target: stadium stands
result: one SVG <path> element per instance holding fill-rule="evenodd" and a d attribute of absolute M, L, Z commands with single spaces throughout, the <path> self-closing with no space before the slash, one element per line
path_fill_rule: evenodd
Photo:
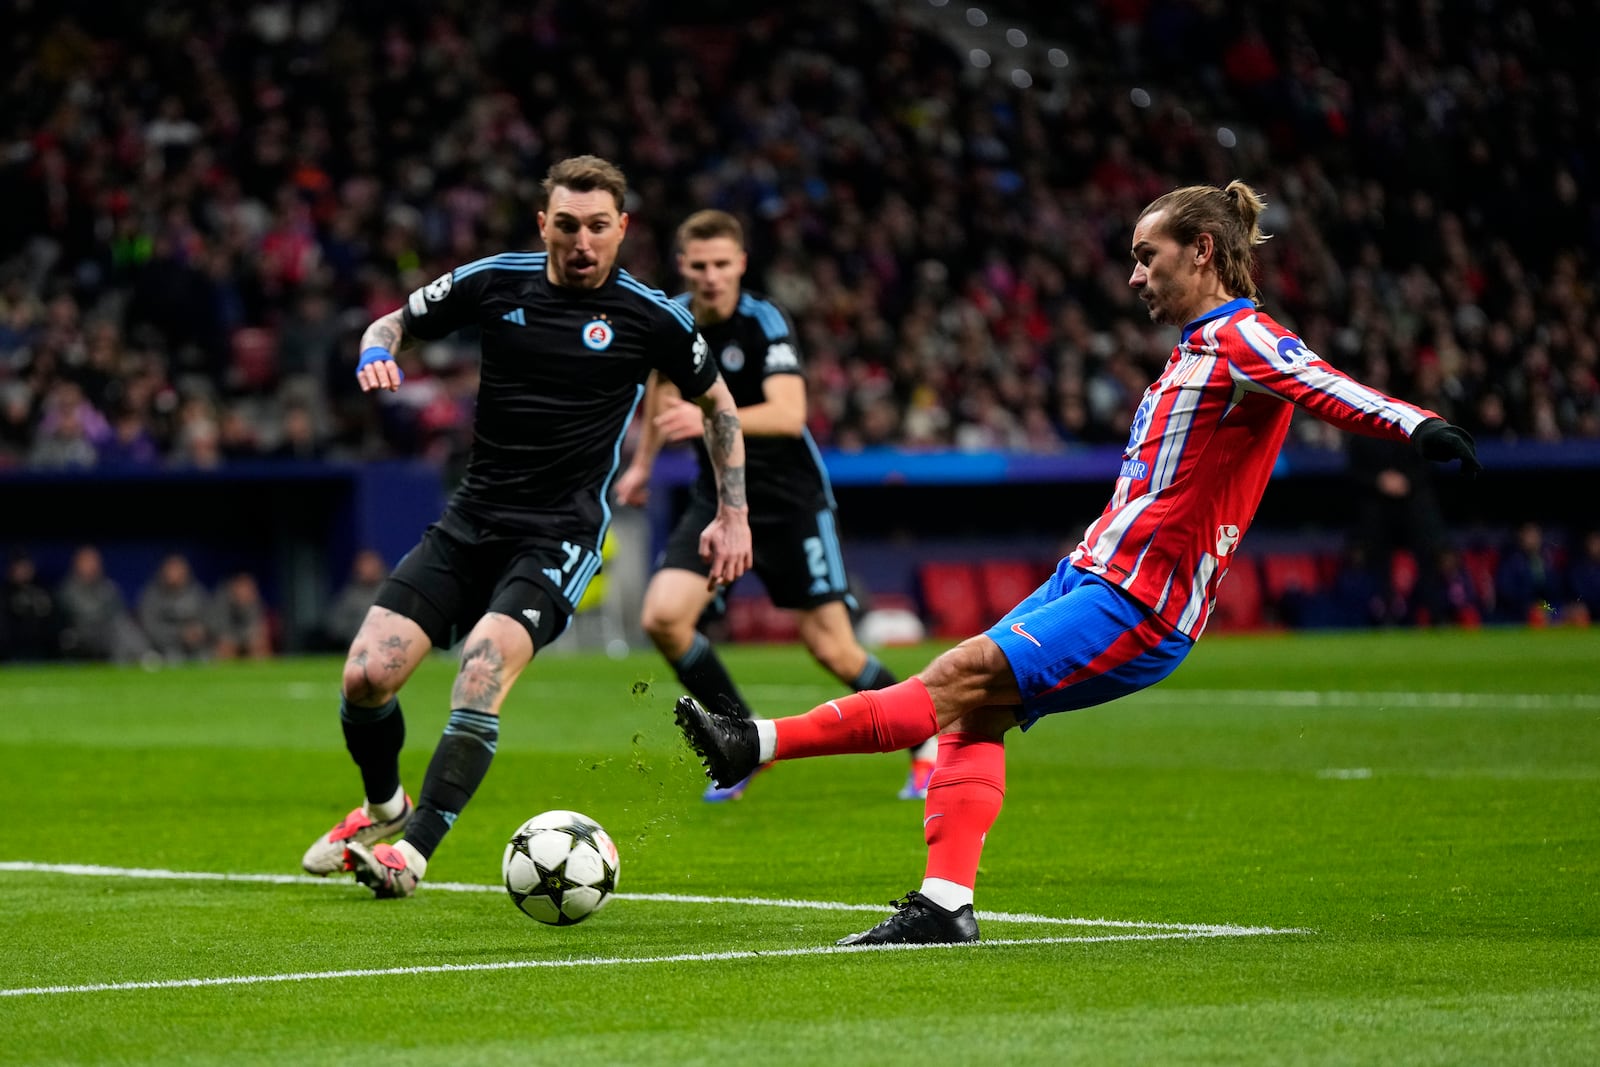
<path fill-rule="evenodd" d="M 1497 6 L 1279 5 L 1246 20 L 1224 4 L 993 5 L 1071 59 L 1056 65 L 1041 46 L 991 70 L 889 5 L 869 4 L 583 5 L 354 0 L 295 17 L 285 5 L 250 5 L 204 26 L 146 4 L 24 4 L 7 19 L 0 170 L 0 470 L 229 469 L 269 456 L 349 462 L 414 455 L 450 471 L 469 445 L 475 377 L 469 341 L 408 353 L 409 391 L 376 402 L 356 394 L 349 374 L 360 326 L 448 267 L 532 240 L 537 175 L 558 156 L 593 150 L 621 161 L 635 186 L 626 266 L 668 289 L 671 228 L 691 207 L 724 206 L 751 224 L 752 282 L 791 310 L 809 362 L 812 434 L 837 455 L 881 445 L 1023 452 L 1048 459 L 1123 440 L 1135 397 L 1170 341 L 1125 300 L 1127 219 L 1142 200 L 1180 181 L 1249 177 L 1271 200 L 1261 279 L 1270 307 L 1335 364 L 1469 427 L 1489 450 L 1514 445 L 1535 462 L 1593 471 L 1600 448 L 1600 270 L 1596 144 L 1579 117 L 1600 110 L 1600 83 L 1568 4 L 1501 19 Z M 1325 567 L 1312 587 L 1300 563 L 1262 575 L 1264 621 L 1355 619 Z M 1511 617 L 1491 593 L 1502 563 L 1470 545 L 1461 559 L 1486 620 Z M 1300 449 L 1339 449 L 1338 436 L 1299 418 L 1291 442 Z M 1383 571 L 1408 601 L 1418 595 L 1415 562 Z M 1589 531 L 1581 520 L 1550 531 L 1553 544 L 1582 544 Z"/>

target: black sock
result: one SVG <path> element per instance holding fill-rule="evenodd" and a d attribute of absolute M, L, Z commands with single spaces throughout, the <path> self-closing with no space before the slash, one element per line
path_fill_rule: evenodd
<path fill-rule="evenodd" d="M 499 723 L 497 715 L 467 709 L 455 709 L 452 713 L 427 770 L 414 814 L 403 837 L 425 858 L 430 858 L 482 781 L 492 761 L 498 738 Z"/>
<path fill-rule="evenodd" d="M 679 660 L 671 664 L 680 682 L 705 708 L 716 710 L 724 710 L 750 719 L 752 713 L 708 640 L 702 634 L 696 633 L 690 648 Z"/>
<path fill-rule="evenodd" d="M 398 757 L 405 740 L 404 717 L 396 697 L 383 706 L 375 708 L 353 705 L 341 697 L 340 718 L 348 751 L 360 770 L 366 799 L 377 804 L 387 803 L 400 788 Z"/>
<path fill-rule="evenodd" d="M 869 653 L 866 663 L 856 678 L 851 683 L 855 691 L 877 690 L 896 684 L 897 679 L 877 658 Z"/>

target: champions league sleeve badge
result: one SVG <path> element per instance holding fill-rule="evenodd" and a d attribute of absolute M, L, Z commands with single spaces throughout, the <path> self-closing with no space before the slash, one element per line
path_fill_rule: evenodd
<path fill-rule="evenodd" d="M 603 351 L 610 347 L 615 337 L 615 330 L 606 319 L 602 317 L 590 321 L 584 327 L 582 333 L 583 344 L 589 349 L 596 352 Z"/>

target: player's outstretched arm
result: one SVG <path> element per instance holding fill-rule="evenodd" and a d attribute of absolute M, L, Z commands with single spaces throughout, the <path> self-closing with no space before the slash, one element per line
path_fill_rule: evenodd
<path fill-rule="evenodd" d="M 719 375 L 709 390 L 693 401 L 703 413 L 706 448 L 715 472 L 718 489 L 718 513 L 700 537 L 700 555 L 711 564 L 708 588 L 733 582 L 750 567 L 752 560 L 752 542 L 749 528 L 745 475 L 745 449 L 739 417 L 730 391 Z"/>
<path fill-rule="evenodd" d="M 1441 418 L 1430 418 L 1425 420 L 1413 431 L 1411 439 L 1423 457 L 1436 462 L 1459 460 L 1462 472 L 1471 477 L 1484 469 L 1476 454 L 1474 439 L 1467 431 Z"/>
<path fill-rule="evenodd" d="M 406 347 L 411 339 L 404 330 L 403 309 L 398 308 L 380 317 L 369 325 L 362 335 L 361 352 L 356 371 L 358 381 L 364 393 L 381 388 L 395 391 L 405 377 L 394 360 L 394 354 Z"/>

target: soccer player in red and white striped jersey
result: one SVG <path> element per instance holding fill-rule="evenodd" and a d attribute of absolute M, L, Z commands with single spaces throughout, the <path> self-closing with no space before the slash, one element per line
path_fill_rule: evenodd
<path fill-rule="evenodd" d="M 1221 578 L 1255 514 L 1296 406 L 1350 431 L 1414 442 L 1425 457 L 1479 470 L 1471 436 L 1433 413 L 1387 396 L 1335 370 L 1257 306 L 1252 266 L 1263 200 L 1238 180 L 1226 187 L 1195 186 L 1176 189 L 1147 206 L 1133 229 L 1131 286 L 1157 323 L 1181 327 L 1180 339 L 1163 371 L 1140 400 L 1111 502 L 1074 550 L 1042 586 L 987 631 L 940 655 L 918 676 L 893 686 L 829 702 L 805 714 L 777 720 L 736 720 L 707 711 L 687 696 L 677 704 L 678 723 L 715 780 L 738 780 L 760 761 L 842 753 L 893 751 L 938 734 L 939 754 L 926 800 L 924 830 L 929 855 L 924 880 L 883 923 L 839 942 L 858 945 L 971 941 L 979 937 L 971 903 L 981 848 L 1005 795 L 1003 735 L 1016 725 L 1028 730 L 1042 716 L 1110 701 L 1156 683 L 1176 669 L 1204 628 Z"/>

